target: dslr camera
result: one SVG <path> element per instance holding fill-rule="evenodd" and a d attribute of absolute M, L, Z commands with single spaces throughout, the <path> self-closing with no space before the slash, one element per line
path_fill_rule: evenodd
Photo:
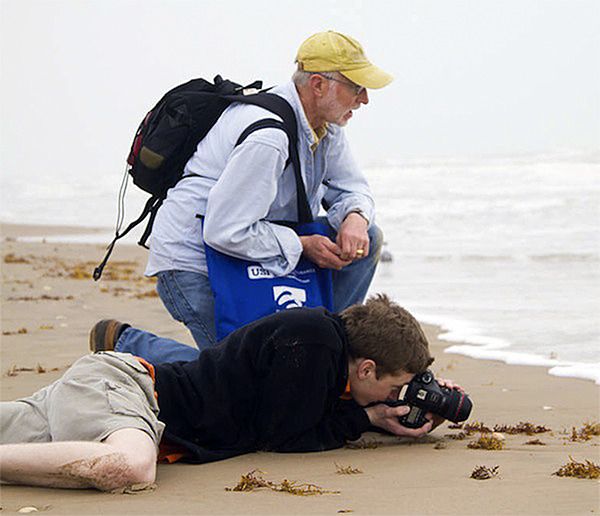
<path fill-rule="evenodd" d="M 456 423 L 464 421 L 469 417 L 472 407 L 472 403 L 470 399 L 465 393 L 458 390 L 441 386 L 435 379 L 433 374 L 429 369 L 422 373 L 415 375 L 412 381 L 402 387 L 397 400 L 387 400 L 383 403 L 393 407 L 407 404 L 411 409 L 409 413 L 399 418 L 401 424 L 409 428 L 421 428 L 428 420 L 424 415 L 429 412 L 439 415 L 446 419 Z"/>

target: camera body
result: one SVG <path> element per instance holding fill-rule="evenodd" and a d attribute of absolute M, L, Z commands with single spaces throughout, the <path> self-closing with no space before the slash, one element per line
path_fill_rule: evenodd
<path fill-rule="evenodd" d="M 426 413 L 431 412 L 456 423 L 466 420 L 469 416 L 472 408 L 472 403 L 470 399 L 465 393 L 458 390 L 440 386 L 432 373 L 429 369 L 424 372 L 416 375 L 408 384 L 404 385 L 399 394 L 398 400 L 384 402 L 389 406 L 409 405 L 411 409 L 409 413 L 399 418 L 401 424 L 409 428 L 419 428 L 427 422 Z"/>

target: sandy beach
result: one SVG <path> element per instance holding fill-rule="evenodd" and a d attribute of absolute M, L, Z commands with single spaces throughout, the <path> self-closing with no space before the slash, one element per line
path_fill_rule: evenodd
<path fill-rule="evenodd" d="M 584 425 L 600 422 L 600 388 L 591 381 L 552 377 L 541 367 L 509 366 L 499 362 L 481 361 L 442 352 L 447 344 L 437 339 L 438 328 L 425 326 L 436 359 L 433 368 L 437 376 L 451 378 L 464 387 L 475 404 L 468 428 L 449 428 L 447 423 L 417 442 L 368 433 L 358 445 L 328 452 L 307 454 L 255 453 L 208 465 L 159 465 L 156 489 L 135 494 L 113 494 L 2 485 L 0 509 L 8 514 L 28 506 L 53 514 L 421 514 L 590 514 L 600 511 L 600 480 L 560 477 L 553 474 L 570 461 L 600 463 L 600 435 L 581 435 Z M 17 237 L 90 231 L 78 228 L 2 225 L 1 230 L 2 276 L 0 378 L 0 399 L 9 400 L 28 395 L 59 377 L 75 359 L 88 352 L 88 331 L 98 319 L 110 317 L 191 344 L 191 339 L 184 327 L 171 319 L 154 292 L 154 282 L 142 276 L 147 251 L 135 245 L 118 245 L 100 283 L 91 280 L 91 271 L 104 255 L 104 245 L 81 244 L 23 243 Z M 259 470 L 264 478 L 277 484 L 285 479 L 317 485 L 327 492 L 311 496 L 297 496 L 264 488 L 246 492 L 226 491 L 252 470 Z M 476 424 L 502 432 L 504 449 L 492 450 L 468 448 L 485 434 L 475 430 Z M 490 479 L 470 478 L 479 465 L 490 469 Z M 541 431 L 532 435 L 517 431 L 519 426 Z"/>

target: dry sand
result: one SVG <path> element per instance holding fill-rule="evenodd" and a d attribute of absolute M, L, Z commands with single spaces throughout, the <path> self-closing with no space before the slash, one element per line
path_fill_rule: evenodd
<path fill-rule="evenodd" d="M 437 328 L 426 327 L 436 359 L 434 370 L 442 377 L 452 378 L 465 387 L 475 402 L 471 420 L 482 422 L 489 427 L 527 422 L 548 427 L 552 431 L 533 436 L 505 434 L 505 448 L 498 451 L 468 449 L 467 444 L 480 436 L 477 432 L 461 440 L 451 438 L 462 431 L 442 425 L 426 438 L 416 441 L 367 434 L 366 440 L 379 443 L 376 448 L 347 449 L 307 454 L 255 453 L 208 465 L 159 465 L 156 491 L 131 495 L 2 485 L 0 503 L 4 513 L 30 506 L 54 514 L 426 514 L 588 514 L 600 511 L 600 484 L 598 480 L 564 478 L 553 475 L 572 456 L 574 460 L 600 462 L 600 436 L 576 443 L 569 439 L 572 427 L 581 428 L 584 423 L 599 421 L 599 387 L 590 381 L 550 377 L 544 368 L 510 366 L 497 362 L 476 360 L 443 353 L 444 343 L 437 340 Z M 66 228 L 3 226 L 2 233 L 1 400 L 8 400 L 27 395 L 60 376 L 69 365 L 87 351 L 88 329 L 100 318 L 115 317 L 157 333 L 191 343 L 185 328 L 172 320 L 154 293 L 154 283 L 141 277 L 146 252 L 139 247 L 122 245 L 116 250 L 103 279 L 97 284 L 87 277 L 104 253 L 104 246 L 18 242 L 15 238 L 20 235 L 44 235 L 78 231 Z M 278 482 L 287 479 L 311 483 L 340 494 L 298 496 L 265 490 L 249 492 L 228 492 L 224 488 L 235 486 L 241 475 L 255 469 L 263 471 L 266 479 Z M 498 475 L 488 480 L 470 479 L 471 472 L 479 465 L 498 468 Z M 360 469 L 362 473 L 347 475 L 336 473 L 336 465 Z M 526 445 L 526 441 L 539 438 L 545 445 Z"/>

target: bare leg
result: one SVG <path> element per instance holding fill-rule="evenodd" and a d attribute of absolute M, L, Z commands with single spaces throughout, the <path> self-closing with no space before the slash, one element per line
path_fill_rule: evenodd
<path fill-rule="evenodd" d="M 42 443 L 9 444 L 0 446 L 0 479 L 12 483 L 50 487 L 73 488 L 94 488 L 102 490 L 111 490 L 137 483 L 154 482 L 156 471 L 156 447 L 149 435 L 138 429 L 129 428 L 116 431 L 102 442 L 83 442 L 73 441 Z"/>

